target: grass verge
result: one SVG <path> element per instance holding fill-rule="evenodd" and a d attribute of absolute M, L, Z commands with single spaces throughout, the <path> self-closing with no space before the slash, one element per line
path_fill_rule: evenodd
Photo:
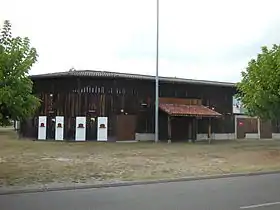
<path fill-rule="evenodd" d="M 280 169 L 280 142 L 271 140 L 263 141 L 217 141 L 210 145 L 206 143 L 174 143 L 170 144 L 162 143 L 157 144 L 151 143 L 123 143 L 75 142 L 56 142 L 34 141 L 23 139 L 18 139 L 13 131 L 8 129 L 0 129 L 0 186 L 22 186 L 38 184 L 59 183 L 94 183 L 139 180 L 145 180 L 169 178 L 175 178 L 191 176 L 218 174 L 241 172 L 250 172 L 274 170 Z"/>

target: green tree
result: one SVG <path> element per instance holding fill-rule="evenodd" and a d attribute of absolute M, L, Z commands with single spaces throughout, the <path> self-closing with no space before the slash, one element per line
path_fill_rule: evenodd
<path fill-rule="evenodd" d="M 270 49 L 267 47 L 262 47 L 261 53 L 257 55 L 257 58 L 250 61 L 245 71 L 242 72 L 242 80 L 237 85 L 237 89 L 238 91 L 237 96 L 244 105 L 247 110 L 249 115 L 253 116 L 257 116 L 264 119 L 271 120 L 280 119 L 280 45 L 275 45 Z"/>
<path fill-rule="evenodd" d="M 9 124 L 10 120 L 22 120 L 33 115 L 40 103 L 39 99 L 32 95 L 32 89 L 33 85 L 31 80 L 28 75 L 29 71 L 34 63 L 37 61 L 37 54 L 36 49 L 31 47 L 29 38 L 13 37 L 11 31 L 11 26 L 10 22 L 6 20 L 4 23 L 2 30 L 0 27 L 0 125 L 5 125 Z"/>

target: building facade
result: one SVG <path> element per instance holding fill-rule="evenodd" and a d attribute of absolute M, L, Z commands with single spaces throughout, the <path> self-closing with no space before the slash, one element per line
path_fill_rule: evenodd
<path fill-rule="evenodd" d="M 108 117 L 108 141 L 137 140 L 153 140 L 154 136 L 155 92 L 155 77 L 151 76 L 87 70 L 85 71 L 72 71 L 31 76 L 34 86 L 34 94 L 41 99 L 41 105 L 34 117 L 21 123 L 21 134 L 26 137 L 35 138 L 38 134 L 38 116 L 47 116 L 47 139 L 55 139 L 55 116 L 64 116 L 64 140 L 75 140 L 76 124 L 76 116 L 86 116 L 86 140 L 97 140 L 97 117 Z M 197 140 L 210 138 L 219 139 L 232 139 L 244 137 L 244 133 L 251 132 L 254 122 L 249 125 L 244 116 L 233 113 L 233 97 L 236 92 L 235 83 L 230 83 L 194 80 L 174 78 L 160 77 L 159 88 L 160 105 L 159 118 L 159 134 L 160 140 Z M 273 127 L 271 123 L 264 128 L 265 132 Z M 262 126 L 261 122 L 257 124 L 258 128 Z"/>

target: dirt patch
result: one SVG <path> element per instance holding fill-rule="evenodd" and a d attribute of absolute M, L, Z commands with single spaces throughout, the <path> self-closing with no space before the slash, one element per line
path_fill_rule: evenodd
<path fill-rule="evenodd" d="M 250 141 L 246 142 L 238 141 L 215 143 L 211 145 L 204 143 L 174 143 L 170 144 L 162 143 L 157 144 L 145 142 L 141 143 L 128 144 L 91 142 L 85 142 L 75 143 L 35 141 L 18 139 L 12 131 L 0 132 L 0 186 L 10 186 L 12 185 L 21 186 L 33 184 L 64 183 L 107 182 L 116 182 L 122 180 L 140 180 L 164 178 L 172 178 L 190 176 L 227 173 L 236 172 L 248 172 L 280 169 L 280 142 L 276 141 Z"/>

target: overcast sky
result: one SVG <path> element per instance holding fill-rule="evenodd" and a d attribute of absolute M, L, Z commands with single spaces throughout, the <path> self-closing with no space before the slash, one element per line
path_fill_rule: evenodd
<path fill-rule="evenodd" d="M 156 0 L 35 0 L 0 0 L 0 16 L 1 26 L 5 19 L 9 19 L 13 26 L 14 35 L 26 36 L 30 37 L 32 45 L 37 48 L 39 56 L 38 63 L 31 69 L 31 74 L 37 74 L 51 72 L 66 71 L 73 67 L 77 69 L 91 69 L 146 74 L 155 74 L 156 30 Z M 258 54 L 262 45 L 269 45 L 280 42 L 280 0 L 274 0 L 174 0 L 160 0 L 160 57 L 159 74 L 163 76 L 173 76 L 187 78 L 237 82 L 240 78 L 240 73 L 246 66 L 249 60 Z"/>

